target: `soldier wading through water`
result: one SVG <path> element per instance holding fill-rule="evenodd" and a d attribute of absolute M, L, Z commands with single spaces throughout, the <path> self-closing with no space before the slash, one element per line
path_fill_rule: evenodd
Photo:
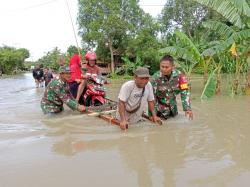
<path fill-rule="evenodd" d="M 170 116 L 174 117 L 178 114 L 176 98 L 176 95 L 179 94 L 181 95 L 182 106 L 184 111 L 185 111 L 185 115 L 189 117 L 189 119 L 193 119 L 193 114 L 191 108 L 190 97 L 190 93 L 188 89 L 188 84 L 184 74 L 179 71 L 180 70 L 175 69 L 174 62 L 172 56 L 169 55 L 163 56 L 160 61 L 160 71 L 155 73 L 151 82 L 152 85 L 155 98 L 155 108 L 157 116 L 158 116 L 165 119 L 169 118 Z"/>
<path fill-rule="evenodd" d="M 77 110 L 80 112 L 82 112 L 86 110 L 85 106 L 83 105 L 78 104 L 75 99 L 71 96 L 69 89 L 68 80 L 70 80 L 71 76 L 69 67 L 65 66 L 61 66 L 59 70 L 59 78 L 55 79 L 50 82 L 45 90 L 44 95 L 41 101 L 41 107 L 43 111 L 45 114 L 50 113 L 59 113 L 63 111 L 64 110 L 63 103 L 64 103 L 70 108 L 73 110 Z"/>

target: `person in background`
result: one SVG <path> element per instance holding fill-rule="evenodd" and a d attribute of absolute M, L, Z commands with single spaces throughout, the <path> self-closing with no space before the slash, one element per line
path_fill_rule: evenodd
<path fill-rule="evenodd" d="M 64 66 L 65 64 L 65 59 L 63 55 L 61 55 L 58 60 L 59 67 L 60 66 Z"/>
<path fill-rule="evenodd" d="M 34 79 L 36 84 L 36 88 L 38 88 L 40 84 L 40 87 L 44 87 L 43 86 L 43 80 L 44 82 L 43 76 L 43 70 L 41 69 L 39 64 L 36 64 L 36 65 L 32 72 L 33 76 Z"/>
<path fill-rule="evenodd" d="M 77 111 L 82 112 L 86 111 L 85 105 L 81 105 L 76 102 L 76 101 L 71 95 L 69 91 L 69 87 L 68 82 L 70 79 L 71 75 L 70 68 L 67 66 L 61 66 L 59 69 L 59 78 L 52 80 L 47 86 L 45 90 L 44 95 L 41 101 L 41 107 L 44 114 L 53 113 L 59 113 L 63 111 L 64 109 L 63 105 L 64 103 L 70 108 L 73 110 L 79 110 Z"/>
<path fill-rule="evenodd" d="M 52 73 L 48 67 L 47 66 L 44 70 L 44 76 L 43 76 L 45 84 L 45 86 L 46 88 L 48 84 L 53 78 L 53 77 Z"/>

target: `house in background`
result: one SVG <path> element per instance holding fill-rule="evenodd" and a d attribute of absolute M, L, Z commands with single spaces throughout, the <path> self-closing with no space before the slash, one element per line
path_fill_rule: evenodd
<path fill-rule="evenodd" d="M 107 74 L 111 73 L 111 63 L 109 62 L 98 60 L 97 59 L 97 64 L 100 69 L 100 70 L 103 75 L 107 75 Z M 116 50 L 113 54 L 114 54 L 114 61 L 115 69 L 118 68 L 122 67 L 123 63 L 122 59 L 120 58 L 122 57 L 120 53 Z"/>

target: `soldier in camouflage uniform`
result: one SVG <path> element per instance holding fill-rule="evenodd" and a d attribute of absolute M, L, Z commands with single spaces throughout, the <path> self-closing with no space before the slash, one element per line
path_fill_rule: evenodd
<path fill-rule="evenodd" d="M 43 111 L 45 114 L 50 113 L 58 113 L 63 111 L 64 110 L 63 105 L 63 103 L 67 104 L 67 106 L 73 110 L 77 110 L 81 112 L 85 111 L 85 106 L 81 105 L 79 105 L 71 95 L 69 91 L 68 80 L 70 80 L 71 76 L 70 75 L 70 71 L 69 67 L 63 66 L 61 66 L 59 70 L 59 78 L 51 81 L 45 90 L 44 95 L 41 101 L 41 107 Z"/>
<path fill-rule="evenodd" d="M 167 55 L 160 60 L 160 71 L 155 73 L 151 82 L 153 89 L 155 97 L 155 109 L 157 113 L 157 117 L 158 116 L 165 119 L 169 118 L 171 116 L 175 116 L 178 114 L 176 98 L 176 95 L 180 93 L 181 95 L 181 99 L 184 112 L 185 110 L 185 115 L 189 117 L 189 119 L 193 119 L 193 114 L 191 108 L 190 97 L 190 93 L 188 89 L 188 84 L 186 79 L 184 75 L 180 71 L 175 69 L 175 67 L 173 63 L 173 59 L 171 56 Z"/>

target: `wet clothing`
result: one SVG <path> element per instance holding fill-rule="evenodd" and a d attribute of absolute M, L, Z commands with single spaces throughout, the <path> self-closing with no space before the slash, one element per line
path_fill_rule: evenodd
<path fill-rule="evenodd" d="M 138 88 L 136 85 L 134 79 L 123 84 L 122 86 L 119 94 L 118 99 L 124 102 L 125 102 L 125 117 L 128 122 L 132 123 L 136 123 L 141 120 L 142 120 L 142 116 L 143 112 L 147 111 L 148 101 L 153 101 L 154 99 L 153 90 L 152 86 L 150 82 L 149 81 L 145 87 L 146 88 Z M 120 120 L 120 116 L 117 108 L 116 117 L 119 121 Z"/>
<path fill-rule="evenodd" d="M 77 97 L 78 88 L 80 84 L 75 81 L 71 82 L 70 81 L 69 86 L 71 95 L 75 98 Z"/>
<path fill-rule="evenodd" d="M 44 74 L 42 69 L 40 68 L 36 68 L 38 69 L 34 69 L 32 73 L 33 75 L 33 77 L 34 79 L 39 81 L 42 80 L 43 76 L 43 74 Z"/>
<path fill-rule="evenodd" d="M 183 109 L 184 111 L 191 110 L 190 95 L 190 93 L 188 89 L 188 84 L 184 74 L 183 74 L 178 70 L 175 69 L 170 76 L 164 76 L 159 72 L 155 73 L 152 78 L 151 85 L 152 83 L 155 99 L 155 109 L 158 116 L 166 119 L 170 116 L 174 116 L 178 114 L 176 98 L 176 95 L 180 93 L 181 94 L 181 98 Z"/>
<path fill-rule="evenodd" d="M 45 87 L 47 87 L 48 83 L 53 79 L 53 76 L 51 72 L 46 72 L 48 73 L 44 73 L 44 77 L 43 75 L 45 83 Z"/>
<path fill-rule="evenodd" d="M 44 113 L 58 113 L 64 110 L 63 105 L 63 103 L 67 104 L 67 106 L 73 110 L 76 110 L 78 105 L 71 95 L 70 95 L 68 83 L 66 82 L 64 82 L 60 79 L 55 79 L 50 82 L 45 90 L 44 95 L 41 101 L 41 107 Z"/>
<path fill-rule="evenodd" d="M 70 60 L 70 66 L 71 76 L 71 80 L 68 82 L 72 82 L 76 80 L 77 79 L 81 79 L 81 60 L 79 55 L 77 54 L 75 54 Z"/>

